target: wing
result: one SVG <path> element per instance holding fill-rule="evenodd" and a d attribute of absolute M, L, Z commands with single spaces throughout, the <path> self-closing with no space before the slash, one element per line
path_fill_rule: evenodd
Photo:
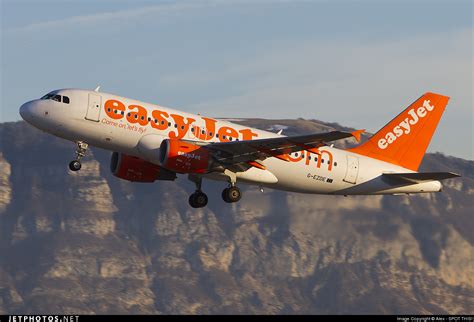
<path fill-rule="evenodd" d="M 264 167 L 258 162 L 270 157 L 276 157 L 285 161 L 289 161 L 287 154 L 303 150 L 307 150 L 311 152 L 316 153 L 315 149 L 324 145 L 328 142 L 334 141 L 354 136 L 358 140 L 363 130 L 359 130 L 352 133 L 348 132 L 336 131 L 325 133 L 286 137 L 286 136 L 264 139 L 241 141 L 210 143 L 203 143 L 206 148 L 210 150 L 214 161 L 228 169 L 235 172 L 244 171 L 253 166 L 260 168 Z"/>
<path fill-rule="evenodd" d="M 412 183 L 417 183 L 436 180 L 442 180 L 451 178 L 460 177 L 460 175 L 450 172 L 428 172 L 424 173 L 384 173 L 383 176 L 390 179 Z"/>

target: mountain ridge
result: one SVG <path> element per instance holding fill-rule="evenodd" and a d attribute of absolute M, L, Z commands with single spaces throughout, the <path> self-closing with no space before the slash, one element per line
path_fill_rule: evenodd
<path fill-rule="evenodd" d="M 70 172 L 66 165 L 74 156 L 74 144 L 41 132 L 22 122 L 0 123 L 0 314 L 47 313 L 214 314 L 218 313 L 303 314 L 457 314 L 474 312 L 474 225 L 471 213 L 474 190 L 474 162 L 437 153 L 425 155 L 421 171 L 453 171 L 461 174 L 463 178 L 446 180 L 442 193 L 406 196 L 363 196 L 345 197 L 296 194 L 266 189 L 263 194 L 255 187 L 242 185 L 244 196 L 238 204 L 228 205 L 219 199 L 223 183 L 204 182 L 203 187 L 209 197 L 209 207 L 198 210 L 188 208 L 187 199 L 194 186 L 183 177 L 174 182 L 156 182 L 152 184 L 128 183 L 112 176 L 109 170 L 110 152 L 93 148 L 83 162 L 83 169 L 77 173 Z M 350 128 L 311 120 L 278 120 L 246 119 L 239 122 L 264 129 L 280 126 L 286 135 Z M 338 142 L 337 146 L 346 147 L 354 143 L 349 139 Z"/>

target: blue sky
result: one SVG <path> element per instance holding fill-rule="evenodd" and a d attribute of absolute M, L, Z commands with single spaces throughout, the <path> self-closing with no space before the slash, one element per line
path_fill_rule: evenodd
<path fill-rule="evenodd" d="M 473 64 L 472 1 L 282 1 L 263 0 L 193 1 L 45 1 L 1 0 L 1 92 L 0 121 L 19 120 L 18 108 L 22 102 L 39 97 L 52 89 L 70 87 L 93 88 L 99 83 L 104 91 L 193 112 L 219 117 L 306 118 L 334 122 L 375 132 L 425 91 L 437 91 L 452 98 L 429 149 L 469 159 L 473 159 Z"/>

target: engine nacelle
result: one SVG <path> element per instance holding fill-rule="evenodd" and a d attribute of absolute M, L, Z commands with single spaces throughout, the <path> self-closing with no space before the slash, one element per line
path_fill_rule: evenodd
<path fill-rule="evenodd" d="M 176 175 L 175 173 L 156 165 L 136 157 L 117 152 L 113 152 L 110 165 L 111 171 L 113 175 L 121 179 L 136 182 L 153 182 L 157 180 L 169 180 L 171 181 L 176 179 Z"/>
<path fill-rule="evenodd" d="M 162 166 L 170 170 L 180 173 L 207 173 L 211 162 L 209 150 L 207 148 L 191 143 L 178 140 L 165 139 L 160 146 L 160 162 Z"/>

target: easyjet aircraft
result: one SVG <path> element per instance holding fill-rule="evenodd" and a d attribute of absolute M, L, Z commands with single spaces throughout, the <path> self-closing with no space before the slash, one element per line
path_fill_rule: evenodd
<path fill-rule="evenodd" d="M 424 94 L 367 141 L 351 149 L 338 149 L 327 143 L 351 137 L 358 139 L 363 131 L 347 132 L 338 131 L 291 136 L 260 130 L 218 119 L 196 115 L 160 106 L 101 92 L 97 89 L 93 91 L 76 89 L 64 89 L 52 91 L 41 98 L 23 104 L 19 110 L 22 118 L 37 128 L 77 144 L 76 159 L 69 164 L 70 171 L 78 171 L 81 167 L 81 159 L 90 145 L 113 151 L 111 159 L 111 171 L 118 178 L 138 182 L 153 182 L 157 180 L 175 180 L 178 174 L 187 174 L 189 179 L 196 184 L 196 191 L 189 197 L 189 203 L 194 209 L 206 206 L 208 199 L 202 189 L 202 179 L 227 180 L 228 184 L 222 193 L 223 200 L 228 203 L 238 202 L 242 195 L 236 183 L 242 182 L 270 188 L 304 193 L 341 195 L 404 194 L 441 191 L 442 186 L 438 180 L 456 177 L 456 174 L 439 172 L 421 173 L 417 171 L 433 134 L 448 102 L 448 97 L 433 93 Z"/>

